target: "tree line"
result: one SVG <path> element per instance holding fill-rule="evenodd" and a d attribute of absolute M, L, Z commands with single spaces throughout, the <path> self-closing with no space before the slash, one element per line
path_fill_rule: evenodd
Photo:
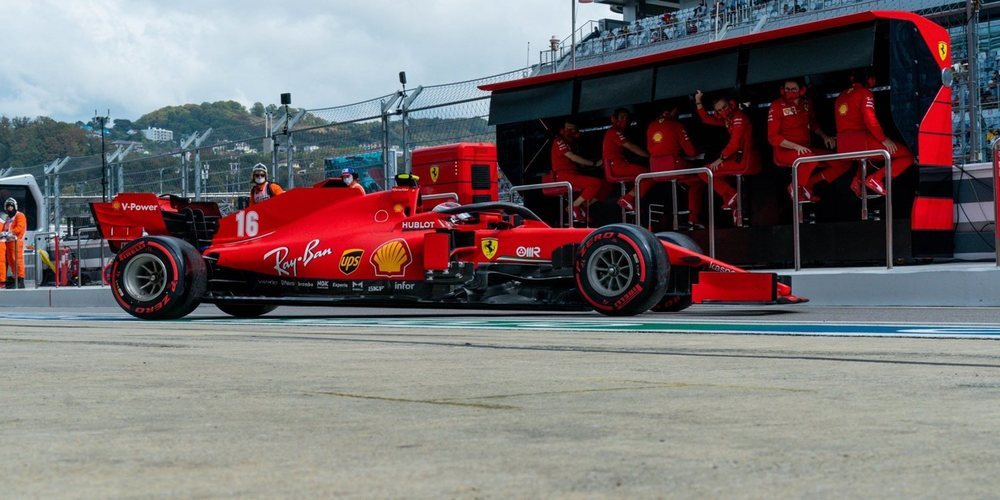
<path fill-rule="evenodd" d="M 135 120 L 117 119 L 107 125 L 105 132 L 106 141 L 123 140 L 141 141 L 151 153 L 166 152 L 176 148 L 181 138 L 196 132 L 214 129 L 208 144 L 239 140 L 264 135 L 265 113 L 280 113 L 279 106 L 255 103 L 248 109 L 236 101 L 220 101 L 164 107 L 146 114 Z M 48 117 L 29 118 L 0 116 L 0 169 L 11 167 L 21 168 L 36 165 L 66 156 L 85 156 L 101 153 L 100 126 L 95 119 L 73 123 L 60 122 Z M 296 145 L 323 144 L 325 148 L 350 150 L 360 144 L 380 143 L 382 139 L 381 125 L 377 122 L 339 125 L 306 132 L 296 140 Z M 491 130 L 484 119 L 411 118 L 411 131 L 423 131 L 416 135 L 418 142 L 424 136 L 439 135 L 443 138 L 484 137 Z M 140 132 L 149 126 L 174 131 L 174 143 L 156 143 L 146 140 Z M 329 123 L 308 113 L 300 125 L 320 127 Z M 398 131 L 392 130 L 390 140 L 399 143 Z"/>

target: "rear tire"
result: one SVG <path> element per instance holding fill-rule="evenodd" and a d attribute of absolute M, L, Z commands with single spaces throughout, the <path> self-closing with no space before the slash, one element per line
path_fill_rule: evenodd
<path fill-rule="evenodd" d="M 122 247 L 111 264 L 111 288 L 116 300 L 125 311 L 137 318 L 151 320 L 176 319 L 185 316 L 197 308 L 207 288 L 207 271 L 201 255 L 193 246 L 183 240 L 166 236 L 152 236 L 136 239 Z"/>
<path fill-rule="evenodd" d="M 597 229 L 582 241 L 576 260 L 575 272 L 578 291 L 586 303 L 602 314 L 613 316 L 635 315 L 646 311 L 661 300 L 667 288 L 669 273 L 669 262 L 662 243 L 650 232 L 637 226 L 624 224 L 614 224 Z"/>
<path fill-rule="evenodd" d="M 215 304 L 218 309 L 231 316 L 238 318 L 253 318 L 261 316 L 275 310 L 279 306 L 266 304 L 229 303 L 224 302 Z"/>
<path fill-rule="evenodd" d="M 692 305 L 692 298 L 689 289 L 687 294 L 666 294 L 661 301 L 650 310 L 655 312 L 677 312 L 686 309 Z M 656 238 L 668 242 L 686 249 L 700 254 L 704 253 L 701 247 L 692 238 L 687 235 L 675 232 L 661 232 L 656 234 Z"/>

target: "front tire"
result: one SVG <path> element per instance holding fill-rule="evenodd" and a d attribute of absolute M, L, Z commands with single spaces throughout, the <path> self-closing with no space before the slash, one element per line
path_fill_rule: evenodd
<path fill-rule="evenodd" d="M 125 311 L 137 318 L 151 320 L 176 319 L 187 315 L 198 306 L 207 286 L 207 273 L 205 265 L 199 252 L 187 242 L 176 238 L 163 236 L 152 236 L 137 239 L 125 245 L 117 254 L 110 267 L 111 287 L 116 300 Z"/>
<path fill-rule="evenodd" d="M 655 312 L 677 312 L 686 309 L 692 305 L 692 297 L 690 291 L 690 285 L 689 283 L 687 293 L 678 294 L 674 293 L 666 294 L 660 302 L 650 309 Z M 696 253 L 704 254 L 703 249 L 689 236 L 681 233 L 673 232 L 661 232 L 654 235 L 659 239 L 673 244 Z M 678 275 L 675 272 L 674 277 Z"/>
<path fill-rule="evenodd" d="M 276 305 L 260 304 L 234 303 L 228 303 L 224 302 L 215 304 L 221 311 L 231 316 L 238 318 L 253 318 L 258 317 L 273 311 L 278 307 Z"/>
<path fill-rule="evenodd" d="M 669 262 L 663 246 L 655 236 L 643 228 L 625 224 L 613 224 L 597 229 L 582 241 L 576 260 L 575 272 L 578 291 L 586 303 L 602 314 L 613 316 L 635 315 L 646 311 L 659 302 L 666 291 L 669 273 Z"/>

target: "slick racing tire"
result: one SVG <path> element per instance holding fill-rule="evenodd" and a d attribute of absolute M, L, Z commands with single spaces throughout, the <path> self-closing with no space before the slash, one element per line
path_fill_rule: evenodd
<path fill-rule="evenodd" d="M 580 245 L 575 264 L 575 274 L 578 291 L 586 303 L 602 314 L 613 316 L 622 316 L 639 314 L 648 310 L 662 299 L 668 285 L 669 263 L 665 249 L 658 239 L 650 232 L 637 226 L 624 224 L 614 224 L 599 228 L 586 237 Z"/>
<path fill-rule="evenodd" d="M 173 237 L 163 236 L 152 236 L 137 239 L 125 245 L 117 254 L 111 265 L 111 286 L 115 299 L 126 312 L 140 319 L 155 320 L 176 319 L 187 315 L 197 307 L 206 290 L 207 284 L 206 266 L 199 252 L 187 242 Z"/>
<path fill-rule="evenodd" d="M 677 312 L 686 309 L 692 305 L 692 298 L 690 292 L 683 294 L 668 294 L 664 296 L 662 300 L 651 309 L 653 312 Z M 691 238 L 687 235 L 675 232 L 661 232 L 656 234 L 656 238 L 665 241 L 700 254 L 704 253 L 701 247 Z"/>
<path fill-rule="evenodd" d="M 251 318 L 258 317 L 273 311 L 278 307 L 276 305 L 241 303 L 228 303 L 224 302 L 214 304 L 223 312 L 237 318 Z"/>

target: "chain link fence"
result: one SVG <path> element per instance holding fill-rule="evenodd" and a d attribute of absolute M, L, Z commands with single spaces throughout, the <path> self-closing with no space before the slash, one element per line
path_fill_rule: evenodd
<path fill-rule="evenodd" d="M 101 200 L 105 191 L 109 198 L 120 192 L 140 192 L 169 193 L 218 203 L 224 214 L 240 209 L 248 192 L 251 170 L 258 162 L 268 166 L 273 180 L 286 187 L 312 185 L 330 177 L 338 176 L 341 168 L 354 167 L 369 191 L 387 188 L 386 167 L 405 169 L 407 154 L 418 148 L 458 142 L 494 142 L 494 128 L 488 124 L 489 93 L 478 89 L 482 85 L 523 77 L 528 71 L 519 70 L 474 80 L 402 90 L 348 105 L 288 112 L 280 107 L 278 113 L 246 126 L 201 130 L 180 138 L 178 146 L 169 151 L 154 154 L 135 147 L 109 145 L 102 161 L 102 155 L 59 158 L 47 163 L 10 169 L 5 175 L 32 174 L 41 185 L 47 199 L 50 224 L 64 223 L 68 217 L 89 217 L 89 202 Z M 106 187 L 103 182 L 102 163 L 106 171 Z"/>

